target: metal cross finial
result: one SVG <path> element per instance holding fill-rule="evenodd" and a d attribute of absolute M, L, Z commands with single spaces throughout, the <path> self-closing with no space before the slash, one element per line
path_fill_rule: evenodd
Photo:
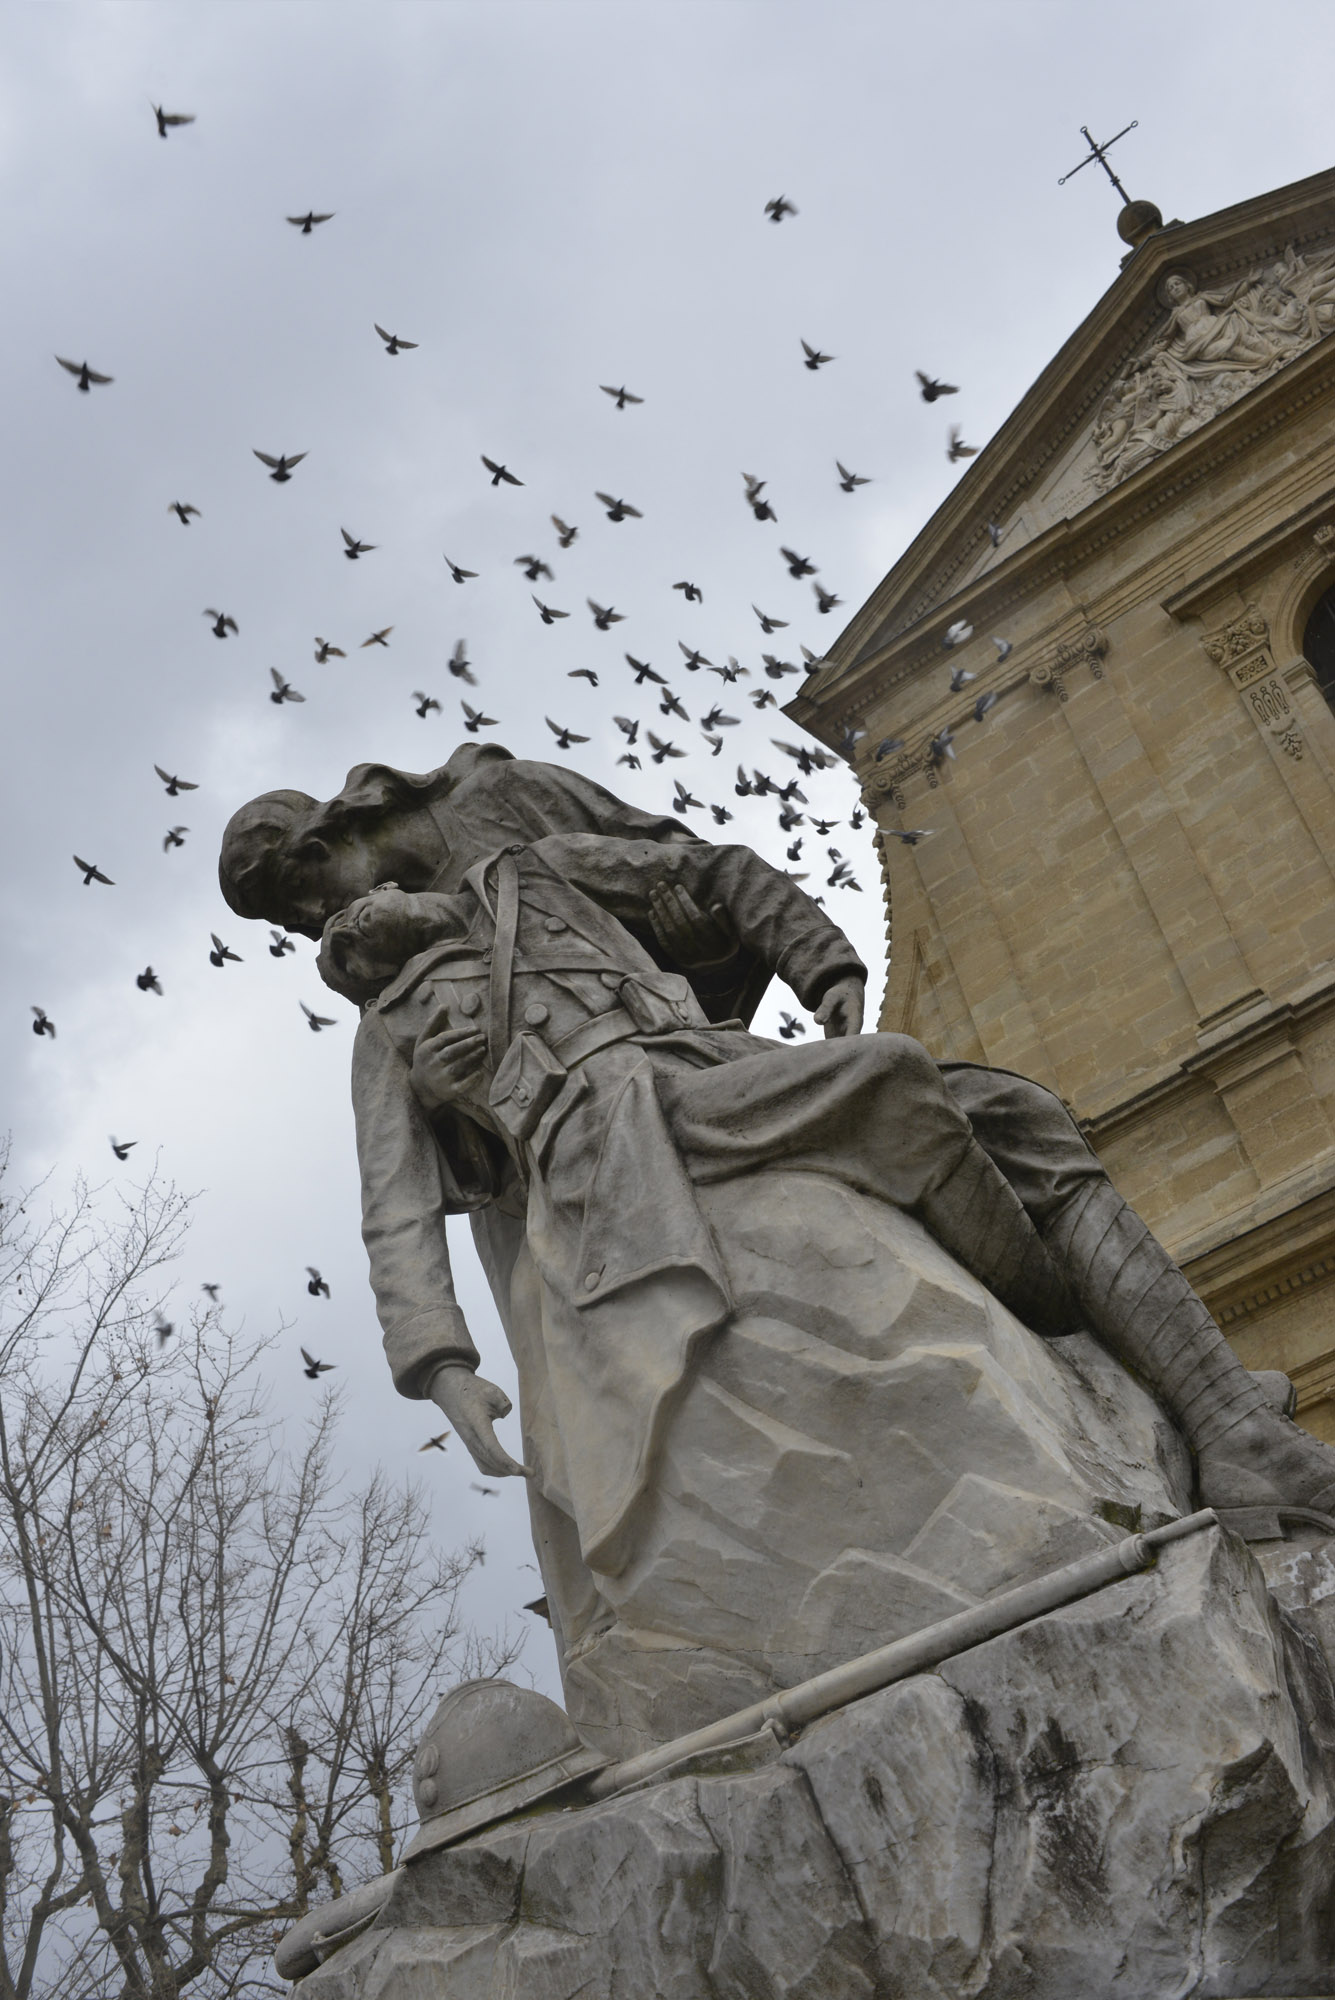
<path fill-rule="evenodd" d="M 1120 180 L 1107 161 L 1106 154 L 1110 147 L 1138 125 L 1138 121 L 1134 120 L 1108 141 L 1101 143 L 1095 142 L 1087 126 L 1079 128 L 1090 146 L 1090 153 L 1066 174 L 1058 179 L 1058 186 L 1063 185 L 1076 173 L 1093 160 L 1097 160 L 1126 204 L 1130 204 L 1130 198 Z"/>

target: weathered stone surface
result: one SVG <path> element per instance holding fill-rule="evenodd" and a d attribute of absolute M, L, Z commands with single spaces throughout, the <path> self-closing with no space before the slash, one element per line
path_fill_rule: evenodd
<path fill-rule="evenodd" d="M 1267 1590 L 1262 1568 L 1242 1544 L 1216 1531 L 1170 1547 L 1156 1570 L 1127 1580 L 820 1721 L 766 1767 L 746 1774 L 684 1777 L 592 1807 L 532 1817 L 409 1865 L 376 1925 L 299 1985 L 300 2000 L 696 2000 L 1165 2000 L 1165 1996 L 1335 1995 L 1335 1757 L 1328 1748 L 1335 1698 L 1316 1623 L 1305 1638 Z M 1265 1553 L 1293 1615 L 1320 1621 L 1335 1579 L 1328 1552 L 1288 1549 Z"/>
<path fill-rule="evenodd" d="M 776 1172 L 700 1190 L 701 1205 L 722 1248 L 738 1314 L 702 1352 L 666 1431 L 653 1484 L 640 1509 L 636 1556 L 619 1575 L 597 1577 L 605 1627 L 565 1660 L 566 1706 L 583 1737 L 607 1754 L 629 1756 L 1098 1548 L 1137 1518 L 1162 1521 L 1190 1507 L 1190 1460 L 1153 1400 L 1087 1335 L 1046 1343 L 1027 1330 L 912 1217 L 814 1173 Z"/>

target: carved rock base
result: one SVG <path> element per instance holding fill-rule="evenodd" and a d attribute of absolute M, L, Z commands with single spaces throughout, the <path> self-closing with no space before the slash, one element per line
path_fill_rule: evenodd
<path fill-rule="evenodd" d="M 1190 1511 L 1188 1454 L 1153 1402 L 1087 1335 L 1046 1343 L 1020 1324 L 911 1217 L 816 1173 L 770 1172 L 700 1190 L 701 1204 L 726 1255 L 737 1315 L 702 1348 L 662 1444 L 651 1497 L 641 1503 L 636 1559 L 617 1577 L 597 1577 L 602 1622 L 563 1665 L 566 1708 L 582 1737 L 604 1753 L 625 1758 L 1083 1555 L 1128 1531 Z"/>
<path fill-rule="evenodd" d="M 1265 1558 L 1291 1611 L 1281 1616 L 1260 1564 L 1243 1545 L 1217 1530 L 1167 1549 L 1155 1571 L 1125 1581 L 820 1721 L 761 1769 L 699 1772 L 596 1806 L 516 1822 L 408 1866 L 375 1925 L 297 1986 L 298 2000 L 782 2000 L 1166 2000 L 1166 1996 L 1335 1995 L 1335 1696 L 1322 1637 L 1335 1570 L 1326 1556 L 1274 1549 Z"/>

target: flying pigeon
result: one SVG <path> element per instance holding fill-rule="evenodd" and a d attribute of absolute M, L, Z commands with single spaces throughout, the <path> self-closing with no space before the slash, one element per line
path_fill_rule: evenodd
<path fill-rule="evenodd" d="M 563 726 L 555 724 L 550 718 L 544 718 L 549 728 L 557 738 L 557 743 L 556 747 L 563 750 L 568 749 L 574 744 L 587 743 L 590 739 L 586 736 L 580 735 Z"/>
<path fill-rule="evenodd" d="M 413 699 L 417 705 L 416 712 L 420 719 L 425 719 L 431 710 L 441 713 L 441 704 L 436 698 L 421 691 L 414 691 Z"/>
<path fill-rule="evenodd" d="M 176 513 L 182 524 L 188 526 L 191 516 L 202 517 L 199 509 L 192 504 L 174 501 L 168 504 L 168 511 Z"/>
<path fill-rule="evenodd" d="M 837 357 L 822 352 L 802 339 L 801 343 L 805 356 L 804 365 L 808 370 L 815 372 L 823 365 Z"/>
<path fill-rule="evenodd" d="M 213 627 L 214 636 L 224 639 L 229 631 L 234 634 L 240 632 L 236 622 L 230 615 L 211 608 L 206 608 L 203 615 L 215 621 Z"/>
<path fill-rule="evenodd" d="M 346 658 L 346 652 L 316 634 L 315 639 L 316 651 L 314 656 L 316 664 L 325 664 L 330 657 Z"/>
<path fill-rule="evenodd" d="M 301 703 L 305 702 L 305 697 L 287 682 L 272 666 L 270 670 L 273 689 L 268 698 L 276 705 L 281 705 L 286 702 Z"/>
<path fill-rule="evenodd" d="M 947 452 L 948 461 L 953 463 L 977 454 L 978 448 L 964 443 L 962 439 L 960 426 L 954 425 L 950 430 Z"/>
<path fill-rule="evenodd" d="M 168 829 L 163 841 L 163 851 L 165 852 L 173 848 L 183 847 L 185 843 L 183 836 L 190 830 L 185 826 L 175 826 Z"/>
<path fill-rule="evenodd" d="M 388 636 L 393 630 L 395 626 L 391 625 L 372 632 L 370 636 L 361 643 L 360 649 L 366 649 L 374 645 L 380 646 L 388 649 Z"/>
<path fill-rule="evenodd" d="M 340 532 L 345 545 L 343 552 L 346 558 L 350 560 L 357 560 L 362 553 L 373 552 L 378 545 L 369 545 L 350 535 L 346 529 L 341 528 Z"/>
<path fill-rule="evenodd" d="M 333 1368 L 337 1365 L 326 1363 L 317 1360 L 302 1346 L 300 1350 L 304 1364 L 303 1372 L 308 1379 L 317 1380 L 320 1374 Z M 308 1286 L 308 1290 L 313 1289 Z"/>
<path fill-rule="evenodd" d="M 310 1009 L 304 1001 L 298 1001 L 311 1031 L 317 1033 L 326 1027 L 337 1024 L 335 1017 L 321 1017 Z"/>
<path fill-rule="evenodd" d="M 210 934 L 213 948 L 208 956 L 211 964 L 220 969 L 224 966 L 226 961 L 243 962 L 241 957 L 224 944 L 216 934 Z"/>
<path fill-rule="evenodd" d="M 478 573 L 469 571 L 454 563 L 446 554 L 444 558 L 456 584 L 463 584 L 466 580 L 475 579 Z"/>
<path fill-rule="evenodd" d="M 135 1141 L 124 1142 L 118 1141 L 113 1134 L 110 1138 L 111 1148 L 115 1157 L 120 1161 L 124 1162 L 128 1157 L 128 1152 L 139 1142 Z"/>
<path fill-rule="evenodd" d="M 138 989 L 143 992 L 152 992 L 162 998 L 163 989 L 151 963 L 140 973 L 136 975 L 135 982 Z"/>
<path fill-rule="evenodd" d="M 476 734 L 484 727 L 497 726 L 497 719 L 487 717 L 481 710 L 472 708 L 466 701 L 460 701 L 465 718 L 465 727 L 468 732 Z"/>
<path fill-rule="evenodd" d="M 641 511 L 622 499 L 600 491 L 595 491 L 595 496 L 605 507 L 608 519 L 617 523 L 628 517 L 639 519 L 643 518 Z"/>
<path fill-rule="evenodd" d="M 524 483 L 511 473 L 507 467 L 492 460 L 483 453 L 480 460 L 493 476 L 491 482 L 494 488 L 502 482 L 521 487 Z"/>
<path fill-rule="evenodd" d="M 330 1287 L 316 1267 L 306 1267 L 308 1275 L 307 1291 L 313 1297 L 322 1295 L 327 1299 L 331 1298 Z"/>
<path fill-rule="evenodd" d="M 32 1032 L 39 1037 L 48 1036 L 52 1039 L 56 1039 L 56 1029 L 54 1024 L 47 1015 L 44 1009 L 35 1005 L 30 1008 L 34 1016 L 32 1024 Z"/>
<path fill-rule="evenodd" d="M 306 216 L 289 216 L 285 218 L 294 226 L 298 226 L 303 234 L 311 235 L 313 227 L 332 219 L 336 212 L 317 213 L 312 210 L 307 212 Z"/>
<path fill-rule="evenodd" d="M 107 886 L 114 886 L 113 880 L 105 875 L 97 865 L 88 863 L 74 854 L 73 859 L 76 865 L 83 873 L 83 886 L 88 886 L 94 881 Z"/>
<path fill-rule="evenodd" d="M 159 137 L 165 140 L 169 135 L 169 130 L 195 122 L 195 114 L 166 113 L 161 106 L 153 105 Z"/>
<path fill-rule="evenodd" d="M 958 387 L 930 377 L 920 370 L 916 372 L 922 398 L 926 402 L 931 403 L 943 396 L 958 393 Z"/>
<path fill-rule="evenodd" d="M 851 493 L 862 484 L 871 483 L 869 477 L 861 476 L 851 472 L 840 462 L 836 460 L 836 466 L 839 476 L 840 489 L 846 493 Z"/>
<path fill-rule="evenodd" d="M 265 465 L 271 469 L 269 475 L 274 483 L 287 483 L 291 477 L 291 468 L 300 463 L 308 453 L 272 456 L 253 448 L 253 454 Z"/>
<path fill-rule="evenodd" d="M 533 595 L 533 601 L 538 608 L 541 620 L 544 624 L 550 626 L 557 619 L 565 618 L 570 615 L 567 611 L 551 607 Z"/>
<path fill-rule="evenodd" d="M 618 410 L 624 410 L 628 404 L 638 405 L 643 403 L 644 398 L 631 393 L 624 386 L 617 388 L 606 385 L 600 385 L 603 392 L 613 398 Z"/>
<path fill-rule="evenodd" d="M 86 361 L 77 364 L 62 357 L 55 356 L 60 365 L 70 373 L 77 377 L 77 387 L 81 392 L 88 393 L 92 383 L 102 385 L 111 383 L 114 378 L 98 373 L 90 368 Z"/>
<path fill-rule="evenodd" d="M 283 931 L 271 928 L 271 939 L 273 940 L 268 948 L 269 954 L 280 960 L 289 953 L 295 954 L 296 948 L 294 940 Z"/>
<path fill-rule="evenodd" d="M 783 195 L 782 195 L 766 202 L 764 211 L 772 223 L 778 224 L 788 215 L 797 215 L 798 209 Z"/>
<path fill-rule="evenodd" d="M 392 357 L 402 350 L 411 350 L 416 348 L 419 344 L 390 333 L 377 324 L 373 323 L 375 332 L 386 344 L 386 352 Z"/>
<path fill-rule="evenodd" d="M 564 550 L 570 548 L 580 532 L 578 527 L 573 527 L 566 523 L 559 517 L 553 514 L 550 519 L 558 534 L 560 548 Z"/>
<path fill-rule="evenodd" d="M 163 782 L 168 796 L 175 797 L 182 791 L 187 791 L 199 788 L 197 783 L 190 782 L 168 773 L 160 766 L 154 764 L 154 769 L 156 773 Z"/>
<path fill-rule="evenodd" d="M 683 580 L 673 584 L 672 589 L 683 592 L 686 602 L 702 603 L 702 591 L 693 581 Z"/>

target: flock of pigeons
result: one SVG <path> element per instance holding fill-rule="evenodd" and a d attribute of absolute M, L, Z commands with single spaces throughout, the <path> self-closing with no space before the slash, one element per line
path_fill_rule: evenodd
<path fill-rule="evenodd" d="M 779 706 L 773 686 L 817 670 L 824 657 L 802 644 L 800 664 L 763 649 L 757 686 L 741 689 L 753 672 L 730 653 L 717 661 L 679 639 L 680 672 L 713 676 L 720 683 L 694 718 L 664 672 L 627 650 L 623 655 L 627 691 L 640 690 L 657 705 L 652 715 L 612 714 L 621 742 L 616 763 L 636 771 L 688 758 L 676 724 L 699 730 L 697 753 L 718 759 L 741 716 L 726 711 L 744 697 L 758 713 Z M 837 756 L 819 747 L 772 737 L 773 747 L 797 769 L 782 780 L 739 761 L 732 789 L 738 799 L 773 799 L 793 879 L 808 880 L 797 868 L 809 836 L 826 843 L 841 821 L 814 813 L 800 781 L 849 761 L 864 731 L 850 727 Z M 791 580 L 809 582 L 818 615 L 829 615 L 843 600 L 820 580 L 817 565 L 791 545 L 779 544 L 778 553 Z M 699 809 L 719 828 L 734 818 L 729 805 L 698 796 L 691 784 L 674 775 L 670 810 L 685 815 Z M 778 525 L 765 478 L 743 472 L 743 502 L 758 523 Z M 861 892 L 853 864 L 837 847 L 827 845 L 826 888 Z M 273 482 L 287 485 L 308 453 L 253 450 Z M 613 525 L 643 520 L 642 509 L 623 496 L 598 488 L 593 497 Z M 545 555 L 528 551 L 512 558 L 529 585 L 555 586 L 557 574 Z M 55 357 L 84 395 L 115 380 L 83 361 Z M 526 483 L 508 464 L 483 453 L 480 461 L 492 488 L 522 488 Z M 592 740 L 570 724 L 545 716 L 555 749 L 565 753 Z M 479 684 L 462 639 L 444 664 L 452 678 L 470 689 Z M 307 697 L 274 667 L 267 698 L 276 706 L 304 703 Z M 498 726 L 498 719 L 460 695 L 463 728 L 473 735 Z M 959 393 L 958 386 L 917 371 L 918 394 L 927 405 Z M 607 634 L 626 614 L 589 596 L 585 601 L 594 629 Z M 538 621 L 547 628 L 572 616 L 572 610 L 530 590 Z M 646 401 L 623 383 L 598 384 L 618 412 L 627 413 Z M 239 633 L 238 620 L 226 610 L 208 606 L 203 613 L 220 642 Z M 154 769 L 170 800 L 199 789 L 196 783 L 155 764 Z M 413 352 L 419 344 L 372 322 L 387 357 Z M 752 603 L 762 640 L 788 630 L 790 621 Z M 352 563 L 370 555 L 377 547 L 341 527 L 342 554 Z M 334 219 L 334 213 L 309 211 L 285 219 L 305 237 Z M 814 375 L 837 357 L 800 338 L 802 366 Z M 160 138 L 194 122 L 194 115 L 153 108 Z M 115 884 L 99 864 L 73 856 L 84 887 Z M 871 481 L 833 459 L 839 491 L 851 496 Z M 782 194 L 765 203 L 765 214 L 774 226 L 798 215 L 797 207 Z M 209 963 L 220 971 L 241 956 L 215 934 L 210 935 Z M 581 529 L 552 512 L 556 551 L 569 551 Z M 952 425 L 945 453 L 952 464 L 972 457 L 976 451 Z M 418 688 L 412 695 L 416 714 L 423 720 L 443 710 L 436 694 Z M 671 585 L 685 604 L 700 605 L 705 595 L 696 581 L 684 576 Z M 929 755 L 937 763 L 954 756 L 953 732 L 946 728 L 931 742 Z M 185 528 L 203 515 L 193 502 L 172 499 L 167 508 Z M 57 1027 L 43 1007 L 33 1006 L 32 1033 L 55 1040 Z M 348 657 L 344 649 L 316 635 L 315 664 Z M 135 977 L 138 990 L 162 996 L 162 983 L 151 964 Z M 294 940 L 275 929 L 267 950 L 278 960 L 295 950 Z M 393 624 L 370 632 L 358 649 L 389 648 Z M 164 853 L 183 846 L 190 827 L 174 823 L 163 836 Z M 313 1381 L 332 1366 L 301 1348 L 304 1374 Z M 778 1033 L 789 1041 L 806 1031 L 801 1019 L 784 1011 Z M 479 574 L 444 556 L 454 584 L 467 587 Z M 307 1027 L 315 1034 L 336 1024 L 299 1001 Z M 308 1267 L 308 1294 L 328 1299 L 329 1287 L 316 1267 Z M 959 623 L 945 635 L 948 649 L 972 636 L 971 628 Z M 599 688 L 600 671 L 579 666 L 568 675 Z M 115 1159 L 124 1161 L 137 1141 L 111 1138 Z M 929 828 L 891 833 L 911 845 L 927 837 Z M 975 677 L 957 668 L 950 674 L 954 693 Z M 974 707 L 980 722 L 998 697 L 985 694 Z M 903 745 L 889 737 L 874 752 L 878 761 Z M 856 832 L 866 821 L 856 802 L 846 818 Z M 175 1330 L 159 1314 L 157 1328 L 160 1346 Z M 208 1283 L 202 1288 L 213 1304 L 221 1288 Z M 420 1447 L 442 1449 L 448 1432 Z M 1003 530 L 987 523 L 994 546 Z M 1010 642 L 993 640 L 1004 660 Z"/>

